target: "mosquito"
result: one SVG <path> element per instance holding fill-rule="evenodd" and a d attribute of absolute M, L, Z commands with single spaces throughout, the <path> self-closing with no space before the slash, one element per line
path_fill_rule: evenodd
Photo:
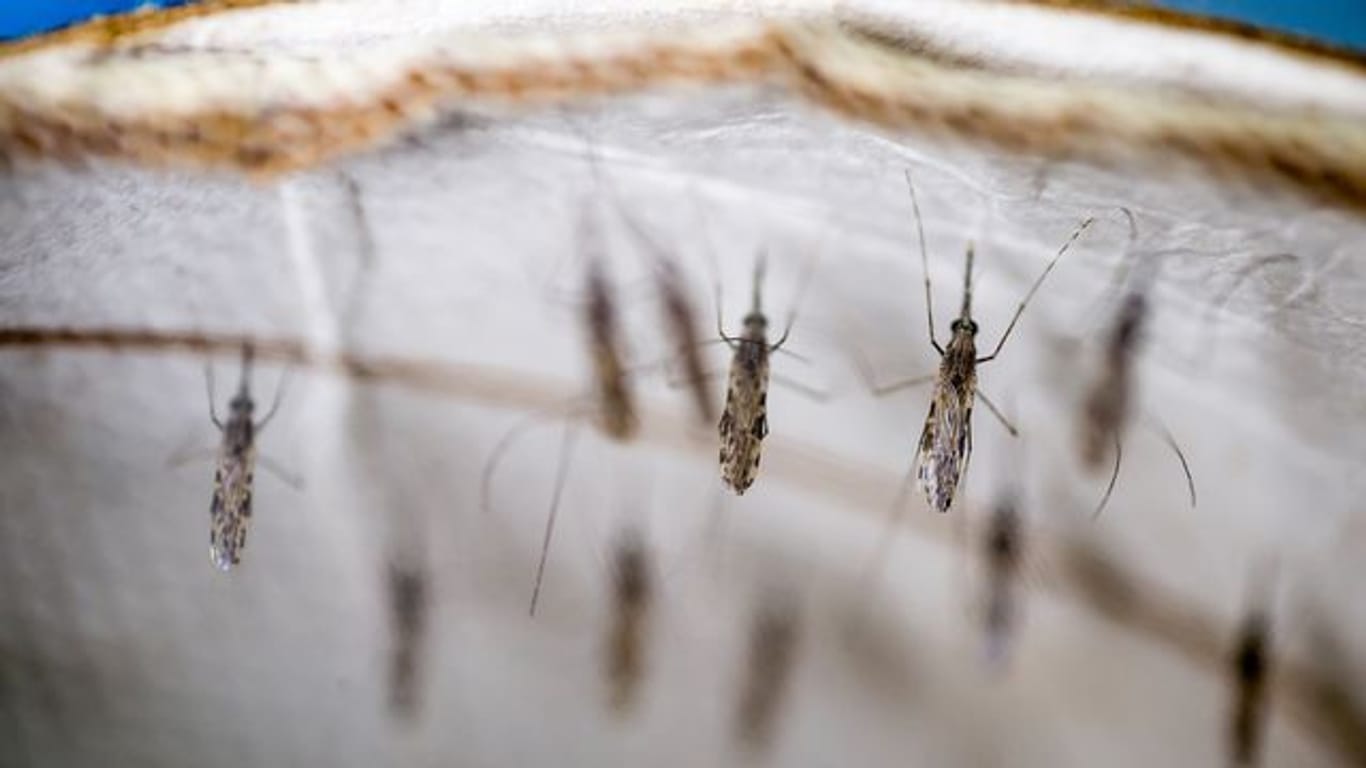
<path fill-rule="evenodd" d="M 624 361 L 620 321 L 614 297 L 604 269 L 599 259 L 592 259 L 589 264 L 586 290 L 588 299 L 586 317 L 590 351 L 598 397 L 600 425 L 603 432 L 612 438 L 621 441 L 628 440 L 636 434 L 639 424 L 633 393 Z"/>
<path fill-rule="evenodd" d="M 1149 293 L 1155 267 L 1147 266 L 1130 280 L 1114 320 L 1105 337 L 1102 370 L 1086 396 L 1081 412 L 1081 453 L 1083 464 L 1090 470 L 1099 469 L 1109 443 L 1113 445 L 1114 461 L 1107 487 L 1092 516 L 1097 518 L 1107 505 L 1117 481 L 1123 456 L 1123 434 L 1131 415 L 1134 385 L 1134 362 L 1150 313 Z M 1170 431 L 1164 426 L 1154 423 L 1164 441 L 1177 456 L 1186 479 L 1191 506 L 1196 507 L 1196 489 L 1187 459 Z M 1137 233 L 1132 212 L 1120 209 L 1129 218 L 1131 241 Z"/>
<path fill-rule="evenodd" d="M 796 650 L 798 631 L 796 612 L 789 598 L 775 598 L 758 609 L 751 631 L 748 653 L 748 669 L 740 700 L 738 715 L 738 734 L 743 743 L 753 748 L 762 748 L 770 739 L 775 719 L 790 678 Z"/>
<path fill-rule="evenodd" d="M 753 276 L 751 309 L 744 319 L 742 335 L 736 337 L 725 334 L 721 317 L 719 299 L 717 305 L 717 334 L 734 352 L 728 376 L 726 400 L 718 426 L 720 439 L 719 460 L 722 478 L 726 485 L 738 495 L 743 495 L 756 479 L 761 458 L 762 442 L 768 433 L 767 412 L 767 397 L 770 381 L 770 356 L 782 349 L 789 337 L 796 315 L 796 304 L 780 337 L 773 345 L 768 343 L 768 321 L 761 304 L 761 289 L 766 267 L 766 255 L 761 251 L 756 258 Z M 808 269 L 798 295 L 803 292 L 813 270 Z"/>
<path fill-rule="evenodd" d="M 1015 624 L 1014 582 L 1020 569 L 1023 551 L 1023 533 L 1021 520 L 1013 497 L 1002 497 L 994 508 L 984 541 L 984 552 L 988 581 L 988 592 L 984 623 L 988 659 L 995 664 L 1004 659 Z"/>
<path fill-rule="evenodd" d="M 1229 746 L 1234 765 L 1247 766 L 1256 764 L 1260 753 L 1271 670 L 1271 629 L 1269 616 L 1263 608 L 1255 607 L 1246 614 L 1239 630 L 1237 643 L 1229 661 L 1233 678 L 1233 702 L 1229 730 Z"/>
<path fill-rule="evenodd" d="M 708 376 L 703 363 L 701 351 L 703 346 L 697 330 L 695 307 L 686 290 L 682 276 L 676 264 L 672 261 L 660 258 L 656 268 L 657 279 L 661 297 L 664 324 L 673 340 L 678 358 L 681 363 L 684 382 L 691 393 L 694 409 L 701 423 L 710 424 L 716 420 L 716 408 L 712 394 L 707 385 Z"/>
<path fill-rule="evenodd" d="M 646 632 L 654 586 L 649 560 L 644 546 L 637 535 L 626 535 L 617 543 L 612 578 L 614 617 L 608 636 L 606 660 L 606 671 L 610 689 L 610 706 L 619 714 L 625 713 L 632 705 L 643 674 Z"/>
<path fill-rule="evenodd" d="M 391 565 L 388 576 L 388 599 L 393 639 L 389 678 L 391 710 L 400 717 L 409 718 L 415 713 L 418 705 L 418 678 L 417 669 L 426 628 L 429 599 L 427 578 L 423 572 L 411 567 Z"/>
<path fill-rule="evenodd" d="M 584 318 L 590 360 L 593 368 L 593 383 L 598 427 L 603 434 L 616 441 L 626 441 L 635 436 L 640 425 L 628 369 L 624 361 L 624 344 L 615 295 L 600 256 L 595 252 L 588 262 L 585 292 L 587 297 Z M 577 416 L 571 412 L 571 423 L 566 426 L 557 468 L 529 605 L 529 615 L 535 615 L 564 487 L 567 477 L 577 431 L 572 422 Z M 483 472 L 481 496 L 483 508 L 487 509 L 493 475 L 503 455 L 522 432 L 544 420 L 544 414 L 538 414 L 508 431 L 493 450 Z M 585 207 L 582 231 L 592 233 L 587 211 Z"/>
<path fill-rule="evenodd" d="M 941 359 L 937 376 L 919 377 L 881 386 L 871 383 L 875 396 L 883 396 L 933 379 L 935 383 L 928 414 L 920 436 L 913 468 L 917 485 L 931 506 L 942 514 L 951 508 L 961 481 L 966 472 L 972 449 L 971 417 L 975 400 L 980 398 L 1013 437 L 1019 431 L 977 386 L 977 366 L 993 361 L 1001 352 L 1028 304 L 1059 260 L 1094 222 L 1094 217 L 1084 219 L 1040 274 L 1018 305 L 1002 336 L 990 354 L 979 357 L 976 347 L 977 324 L 972 317 L 972 275 L 975 251 L 971 242 L 966 249 L 963 297 L 959 315 L 950 325 L 951 338 L 947 346 L 942 346 L 935 335 L 927 252 L 919 206 L 911 176 L 908 170 L 905 175 L 915 217 L 919 247 L 921 255 L 930 343 Z"/>
<path fill-rule="evenodd" d="M 277 412 L 283 392 L 283 387 L 277 388 L 275 399 L 265 417 L 259 422 L 253 422 L 254 402 L 249 389 L 250 372 L 254 353 L 251 343 L 243 343 L 241 375 L 238 391 L 230 402 L 230 412 L 226 424 L 218 418 L 214 404 L 213 380 L 211 374 L 206 378 L 212 422 L 224 436 L 219 452 L 210 512 L 210 560 L 221 571 L 229 571 L 239 563 L 252 513 L 252 500 L 255 465 L 257 461 L 256 440 Z"/>
<path fill-rule="evenodd" d="M 616 203 L 617 211 L 631 233 L 652 255 L 656 287 L 660 297 L 663 326 L 674 343 L 676 357 L 681 363 L 684 382 L 692 396 L 694 409 L 703 424 L 715 423 L 716 408 L 707 384 L 709 378 L 703 362 L 702 351 L 704 344 L 698 332 L 696 307 L 688 292 L 685 280 L 674 258 L 627 210 L 615 192 L 609 195 Z M 590 152 L 589 157 L 600 186 L 609 187 L 601 178 L 594 153 Z"/>

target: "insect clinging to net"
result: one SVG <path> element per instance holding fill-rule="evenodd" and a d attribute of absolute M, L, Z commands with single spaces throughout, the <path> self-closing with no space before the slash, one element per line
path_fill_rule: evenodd
<path fill-rule="evenodd" d="M 612 709 L 621 715 L 633 706 L 643 673 L 648 619 L 654 586 L 648 553 L 638 534 L 628 533 L 618 541 L 615 548 L 611 582 L 613 602 L 613 616 L 606 645 L 606 674 L 610 691 L 609 702 Z"/>
<path fill-rule="evenodd" d="M 1123 434 L 1130 420 L 1134 393 L 1134 363 L 1151 310 L 1148 297 L 1156 269 L 1154 254 L 1134 268 L 1114 319 L 1105 336 L 1100 374 L 1087 392 L 1080 414 L 1080 443 L 1083 466 L 1094 471 L 1100 467 L 1108 446 L 1113 445 L 1114 463 L 1106 489 L 1092 516 L 1098 517 L 1108 503 L 1119 475 L 1123 454 Z M 1187 482 L 1191 506 L 1196 505 L 1196 490 L 1187 459 L 1171 433 L 1165 427 L 1157 426 L 1159 433 L 1178 458 Z M 1130 222 L 1130 243 L 1136 238 L 1137 229 L 1133 215 L 1128 209 L 1120 208 Z"/>
<path fill-rule="evenodd" d="M 695 412 L 702 424 L 715 423 L 716 407 L 708 383 L 709 376 L 704 366 L 702 353 L 703 345 L 698 329 L 696 306 L 689 292 L 686 279 L 677 262 L 676 254 L 658 242 L 629 212 L 613 193 L 611 198 L 617 202 L 617 209 L 628 230 L 649 255 L 661 306 L 661 312 L 664 329 L 673 343 L 673 352 L 680 366 L 684 384 L 691 395 Z"/>
<path fill-rule="evenodd" d="M 613 287 L 606 273 L 589 210 L 585 208 L 579 232 L 588 242 L 589 257 L 585 282 L 584 324 L 593 376 L 592 410 L 596 412 L 596 423 L 602 433 L 614 441 L 627 441 L 636 435 L 639 425 L 630 373 L 626 365 L 622 328 Z M 565 431 L 554 480 L 551 503 L 547 516 L 529 607 L 530 615 L 535 615 L 551 543 L 577 431 L 573 422 L 579 415 L 571 412 Z M 524 423 L 509 430 L 494 448 L 484 469 L 481 494 L 483 507 L 487 509 L 493 475 L 503 455 L 523 431 L 545 420 L 545 414 L 535 414 Z"/>
<path fill-rule="evenodd" d="M 1235 646 L 1228 660 L 1232 681 L 1232 704 L 1230 712 L 1228 737 L 1231 763 L 1237 766 L 1249 766 L 1258 764 L 1267 710 L 1272 668 L 1272 641 L 1271 622 L 1267 596 L 1263 595 L 1245 613 L 1239 627 Z M 1264 592 L 1269 592 L 1264 583 L 1260 588 Z"/>
<path fill-rule="evenodd" d="M 1023 553 L 1023 528 L 1015 497 L 1007 496 L 999 500 L 993 510 L 984 539 L 984 558 L 987 574 L 987 593 L 984 623 L 987 660 L 996 663 L 1004 661 L 1016 623 L 1015 587 Z"/>
<path fill-rule="evenodd" d="M 788 339 L 796 318 L 797 301 L 780 336 L 772 345 L 768 341 L 768 320 L 762 309 L 762 284 L 766 267 L 766 256 L 762 251 L 756 256 L 752 286 L 751 308 L 743 321 L 743 330 L 740 336 L 729 336 L 724 332 L 718 299 L 717 330 L 719 336 L 734 352 L 728 375 L 725 405 L 718 425 L 720 438 L 719 461 L 722 478 L 726 485 L 738 495 L 743 495 L 756 480 L 762 452 L 762 442 L 768 433 L 767 398 L 770 382 L 770 356 L 781 350 Z M 809 266 L 798 293 L 800 297 L 813 270 Z"/>
<path fill-rule="evenodd" d="M 428 579 L 423 570 L 411 566 L 395 564 L 388 569 L 387 594 L 392 632 L 392 645 L 389 675 L 389 701 L 391 710 L 396 716 L 407 719 L 416 714 L 419 706 L 419 666 L 428 620 L 430 597 L 428 593 Z"/>
<path fill-rule="evenodd" d="M 1270 636 L 1269 625 L 1264 615 L 1254 611 L 1245 618 L 1232 661 L 1234 676 L 1234 699 L 1229 733 L 1231 758 L 1236 766 L 1255 765 L 1260 748 L 1270 657 Z"/>
<path fill-rule="evenodd" d="M 906 179 L 914 214 L 921 255 L 930 343 L 941 359 L 936 376 L 915 378 L 883 386 L 871 384 L 875 395 L 882 396 L 933 379 L 935 383 L 928 414 L 921 433 L 913 466 L 916 482 L 932 508 L 944 514 L 951 508 L 971 455 L 972 447 L 971 417 L 975 400 L 980 398 L 1013 436 L 1019 432 L 979 389 L 977 383 L 977 366 L 994 360 L 1001 352 L 1029 302 L 1060 259 L 1083 232 L 1095 222 L 1089 217 L 1078 226 L 1033 283 L 1019 305 L 991 354 L 979 356 L 975 345 L 978 326 L 972 315 L 972 275 L 975 248 L 969 243 L 965 257 L 963 298 L 959 315 L 950 325 L 951 337 L 947 346 L 940 345 L 935 334 L 927 252 L 920 212 L 914 186 L 908 171 Z"/>
<path fill-rule="evenodd" d="M 771 739 L 782 700 L 789 685 L 796 654 L 798 637 L 798 616 L 792 597 L 785 593 L 771 595 L 756 612 L 750 631 L 746 670 L 737 713 L 737 735 L 742 744 L 751 749 L 763 749 Z"/>
<path fill-rule="evenodd" d="M 599 409 L 599 425 L 603 433 L 616 440 L 627 440 L 634 436 L 639 426 L 634 397 L 624 359 L 621 337 L 621 327 L 614 296 L 600 259 L 595 258 L 589 261 L 586 290 L 588 298 L 586 313 L 587 331 Z"/>
<path fill-rule="evenodd" d="M 215 409 L 212 376 L 207 379 L 211 420 L 224 436 L 219 451 L 210 512 L 210 559 L 219 570 L 227 571 L 239 563 L 252 513 L 254 474 L 257 457 L 256 440 L 279 409 L 283 388 L 279 388 L 271 408 L 260 422 L 253 422 L 254 401 L 248 389 L 254 350 L 250 344 L 244 344 L 242 352 L 241 376 L 238 390 L 230 403 L 230 412 L 226 424 L 219 419 Z"/>

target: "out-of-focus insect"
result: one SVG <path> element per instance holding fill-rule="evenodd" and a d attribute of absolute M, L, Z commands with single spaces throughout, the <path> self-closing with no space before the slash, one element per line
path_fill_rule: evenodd
<path fill-rule="evenodd" d="M 394 564 L 389 568 L 387 590 L 392 635 L 392 647 L 389 677 L 390 707 L 393 713 L 402 718 L 411 718 L 416 712 L 419 704 L 418 691 L 418 666 L 426 632 L 429 600 L 428 581 L 425 574 L 416 568 Z"/>
<path fill-rule="evenodd" d="M 257 460 L 256 440 L 277 412 L 284 387 L 278 388 L 274 402 L 261 422 L 253 422 L 254 402 L 250 394 L 249 383 L 253 352 L 250 343 L 243 345 L 241 375 L 238 391 L 231 401 L 229 417 L 226 423 L 219 419 L 214 404 L 213 380 L 211 374 L 207 379 L 211 420 L 224 436 L 219 453 L 210 512 L 210 559 L 219 570 L 227 571 L 239 563 L 252 513 L 252 499 L 255 467 Z"/>
<path fill-rule="evenodd" d="M 1099 516 L 1109 501 L 1117 480 L 1122 460 L 1123 433 L 1130 419 L 1134 385 L 1134 358 L 1150 313 L 1148 295 L 1156 268 L 1154 255 L 1150 260 L 1139 261 L 1128 281 L 1129 285 L 1120 301 L 1120 308 L 1105 337 L 1101 371 L 1086 395 L 1081 412 L 1081 455 L 1084 466 L 1093 471 L 1099 468 L 1109 445 L 1113 444 L 1114 462 L 1107 487 L 1092 516 Z M 1169 430 L 1155 423 L 1158 432 L 1180 461 L 1186 479 L 1192 508 L 1196 505 L 1196 489 L 1187 459 Z M 1129 221 L 1131 244 L 1137 233 L 1134 217 L 1128 209 L 1120 208 Z"/>
<path fill-rule="evenodd" d="M 1253 765 L 1257 762 L 1261 744 L 1271 663 L 1271 639 L 1269 618 L 1262 610 L 1253 610 L 1244 618 L 1231 663 L 1234 680 L 1234 692 L 1229 734 L 1231 759 L 1235 765 L 1244 766 Z"/>
<path fill-rule="evenodd" d="M 613 618 L 606 645 L 606 674 L 609 685 L 609 703 L 615 712 L 622 715 L 632 707 L 644 670 L 644 657 L 647 640 L 646 631 L 654 585 L 648 555 L 638 535 L 628 533 L 618 541 L 614 555 L 615 562 L 612 570 Z"/>
<path fill-rule="evenodd" d="M 737 715 L 737 737 L 750 748 L 762 748 L 769 742 L 781 702 L 788 686 L 796 650 L 798 630 L 797 612 L 789 595 L 775 595 L 761 605 L 756 613 L 750 634 L 746 672 Z"/>
<path fill-rule="evenodd" d="M 593 370 L 593 405 L 599 430 L 613 440 L 626 441 L 634 437 L 640 425 L 625 359 L 621 325 L 611 284 L 607 277 L 589 208 L 585 207 L 579 230 L 590 252 L 586 280 L 585 328 L 589 355 Z M 535 615 L 564 485 L 568 475 L 573 445 L 577 432 L 574 423 L 580 414 L 570 412 L 560 455 L 528 612 Z M 520 434 L 544 420 L 544 414 L 536 414 L 527 421 L 509 430 L 495 447 L 484 469 L 481 489 L 482 507 L 488 509 L 491 481 L 502 456 Z"/>
<path fill-rule="evenodd" d="M 622 351 L 619 319 L 614 298 L 600 260 L 596 255 L 590 262 L 587 283 L 588 304 L 586 312 L 590 356 L 593 362 L 598 409 L 598 425 L 602 432 L 614 440 L 623 441 L 635 436 L 639 424 Z M 529 615 L 535 615 L 560 501 L 567 473 L 575 433 L 571 425 L 566 432 L 557 472 L 550 510 L 548 514 L 529 607 Z"/>
<path fill-rule="evenodd" d="M 930 343 L 942 360 L 936 376 L 918 377 L 887 385 L 870 384 L 875 395 L 882 396 L 934 379 L 935 383 L 928 415 L 918 442 L 918 449 L 913 466 L 916 482 L 932 508 L 944 514 L 952 507 L 960 481 L 965 474 L 972 450 L 971 417 L 975 400 L 980 398 L 1013 436 L 1019 432 L 993 403 L 977 387 L 977 366 L 994 360 L 1001 352 L 1027 305 L 1059 260 L 1094 222 L 1094 218 L 1087 218 L 1078 226 L 1037 278 L 1019 304 L 995 348 L 988 355 L 978 356 L 975 343 L 978 327 L 972 316 L 972 276 L 974 253 L 972 243 L 966 250 L 963 297 L 959 316 L 950 324 L 951 338 L 946 348 L 939 343 L 935 334 L 927 251 L 915 189 L 908 170 L 906 177 L 916 223 L 923 272 Z"/>
<path fill-rule="evenodd" d="M 601 260 L 595 257 L 589 261 L 586 289 L 587 297 L 586 317 L 590 356 L 593 363 L 599 408 L 599 426 L 606 435 L 617 440 L 627 440 L 634 436 L 639 425 L 634 398 L 624 360 L 620 321 L 615 300 Z"/>
<path fill-rule="evenodd" d="M 671 358 L 679 362 L 683 378 L 682 382 L 691 394 L 695 411 L 701 424 L 715 423 L 716 410 L 702 356 L 703 342 L 698 328 L 696 307 L 689 293 L 685 279 L 673 254 L 654 239 L 618 200 L 618 211 L 627 228 L 650 255 L 652 260 L 651 266 L 660 300 L 663 325 L 672 342 Z"/>
<path fill-rule="evenodd" d="M 710 424 L 716 421 L 716 408 L 712 394 L 707 385 L 708 377 L 703 364 L 701 352 L 702 345 L 695 320 L 695 308 L 688 294 L 678 267 L 673 261 L 662 258 L 656 264 L 657 279 L 662 301 L 663 321 L 674 343 L 674 348 L 681 365 L 684 382 L 692 396 L 693 406 L 700 422 Z"/>
<path fill-rule="evenodd" d="M 1016 621 L 1015 586 L 1023 554 L 1023 532 L 1021 519 L 1013 496 L 1003 496 L 996 504 L 986 531 L 983 554 L 987 572 L 987 592 L 984 622 L 986 655 L 990 663 L 1001 663 L 1005 658 Z"/>
<path fill-rule="evenodd" d="M 767 398 L 770 381 L 770 356 L 782 349 L 788 339 L 796 318 L 796 302 L 780 337 L 771 345 L 768 341 L 768 320 L 762 309 L 761 294 L 766 265 L 766 255 L 761 251 L 756 257 L 752 287 L 751 309 L 744 319 L 742 334 L 738 337 L 725 334 L 718 299 L 717 334 L 734 352 L 729 371 L 725 404 L 718 426 L 720 439 L 719 461 L 723 482 L 738 495 L 743 495 L 757 477 L 762 451 L 762 442 L 768 433 Z M 802 293 L 814 269 L 808 268 L 797 296 Z"/>
<path fill-rule="evenodd" d="M 708 378 L 702 358 L 703 343 L 698 330 L 697 313 L 672 249 L 664 246 L 631 214 L 615 186 L 610 182 L 600 166 L 599 154 L 593 142 L 585 134 L 586 154 L 595 183 L 613 203 L 617 213 L 629 232 L 648 254 L 661 304 L 663 326 L 674 344 L 671 357 L 681 363 L 683 382 L 691 393 L 695 410 L 703 424 L 714 423 L 716 418 L 713 397 L 708 388 Z"/>

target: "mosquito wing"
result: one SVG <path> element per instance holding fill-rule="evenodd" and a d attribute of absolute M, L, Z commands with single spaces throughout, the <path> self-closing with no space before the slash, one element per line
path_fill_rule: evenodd
<path fill-rule="evenodd" d="M 756 360 L 744 360 L 745 350 L 743 346 L 732 365 L 729 376 L 726 403 L 719 425 L 720 443 L 719 461 L 723 480 L 737 495 L 741 495 L 754 483 L 760 462 L 762 441 L 767 434 L 766 401 L 769 368 L 766 356 Z"/>
<path fill-rule="evenodd" d="M 942 513 L 948 512 L 952 505 L 961 479 L 965 473 L 972 449 L 971 426 L 972 407 L 975 390 L 969 381 L 957 389 L 941 379 L 936 385 L 915 461 L 917 483 L 931 507 Z"/>
<path fill-rule="evenodd" d="M 215 484 L 210 513 L 210 556 L 213 563 L 219 570 L 227 571 L 239 563 L 241 551 L 245 544 L 247 528 L 251 518 L 254 463 L 254 452 L 249 450 L 241 453 L 226 452 L 220 459 L 215 476 Z"/>

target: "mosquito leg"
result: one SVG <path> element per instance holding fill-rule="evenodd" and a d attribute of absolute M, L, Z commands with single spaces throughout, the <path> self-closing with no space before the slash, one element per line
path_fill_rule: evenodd
<path fill-rule="evenodd" d="M 1018 437 L 1019 433 L 1018 429 L 1002 412 L 982 390 L 978 387 L 976 394 L 999 421 L 1009 433 L 1013 437 Z"/>
<path fill-rule="evenodd" d="M 257 462 L 259 466 L 296 491 L 300 492 L 304 491 L 304 481 L 301 476 L 286 469 L 278 462 L 266 455 L 257 455 Z"/>
<path fill-rule="evenodd" d="M 217 457 L 218 448 L 192 448 L 185 450 L 179 451 L 171 456 L 166 463 L 166 467 L 170 469 L 177 469 L 186 465 L 194 461 L 206 461 Z"/>
<path fill-rule="evenodd" d="M 1197 507 L 1197 493 L 1191 470 L 1186 457 L 1173 434 L 1167 426 L 1159 420 L 1152 416 L 1148 416 L 1144 420 L 1149 427 L 1155 431 L 1174 453 L 1180 462 L 1186 481 L 1191 508 Z"/>
<path fill-rule="evenodd" d="M 1115 459 L 1111 475 L 1103 495 L 1092 514 L 1092 520 L 1098 519 L 1108 503 L 1115 487 L 1120 470 L 1122 458 L 1122 440 L 1119 432 L 1115 430 L 1113 434 L 1115 453 Z"/>
<path fill-rule="evenodd" d="M 531 414 L 507 431 L 495 446 L 485 464 L 481 477 L 480 508 L 482 513 L 487 514 L 491 510 L 492 490 L 492 482 L 497 469 L 507 451 L 514 445 L 517 438 L 530 429 L 559 414 L 539 412 Z"/>
<path fill-rule="evenodd" d="M 821 253 L 819 250 L 814 256 L 810 258 L 799 283 L 783 332 L 777 342 L 770 347 L 770 352 L 778 352 L 786 342 L 795 323 L 804 297 L 820 262 Z"/>
<path fill-rule="evenodd" d="M 571 425 L 567 425 L 561 449 L 551 504 L 547 517 L 542 546 L 529 607 L 529 615 L 534 618 L 542 584 L 547 558 L 569 465 L 569 460 L 577 430 Z"/>
<path fill-rule="evenodd" d="M 871 365 L 867 359 L 857 347 L 851 346 L 850 351 L 856 367 L 868 390 L 876 397 L 884 397 L 899 391 L 928 383 L 937 379 L 938 373 L 926 374 L 885 383 L 877 382 Z"/>
<path fill-rule="evenodd" d="M 822 403 L 827 402 L 831 396 L 829 392 L 775 373 L 771 375 L 772 381 L 785 387 L 815 402 Z"/>
<path fill-rule="evenodd" d="M 271 405 L 267 413 L 258 424 L 254 428 L 258 437 L 263 431 L 277 413 L 285 393 L 288 388 L 290 377 L 288 369 L 285 369 L 281 376 L 281 380 L 277 385 L 275 394 Z"/>
<path fill-rule="evenodd" d="M 226 428 L 216 413 L 215 384 L 212 363 L 210 362 L 205 364 L 205 373 L 206 389 L 212 423 L 221 431 Z"/>
<path fill-rule="evenodd" d="M 680 355 L 669 355 L 658 359 L 631 366 L 626 372 L 633 377 L 639 374 L 650 373 L 660 369 L 671 369 L 674 363 L 678 361 Z M 716 338 L 697 342 L 695 346 L 699 347 L 726 342 L 734 339 Z"/>

